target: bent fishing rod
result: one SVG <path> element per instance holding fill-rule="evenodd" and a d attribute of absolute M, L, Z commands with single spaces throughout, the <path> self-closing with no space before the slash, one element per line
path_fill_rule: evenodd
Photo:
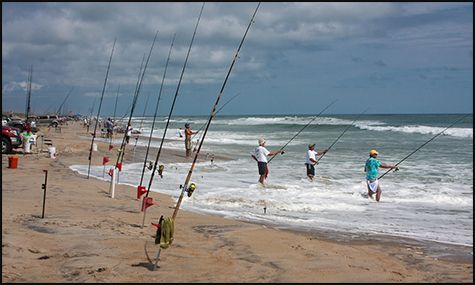
<path fill-rule="evenodd" d="M 239 93 L 236 94 L 222 105 L 216 112 L 215 115 L 216 115 L 229 103 L 235 98 L 241 94 Z M 191 140 L 192 142 L 194 138 L 206 125 L 206 123 L 204 123 L 196 132 L 191 138 Z M 201 137 L 198 139 L 201 140 Z"/>
<path fill-rule="evenodd" d="M 117 161 L 116 166 L 117 168 L 118 162 L 122 163 L 125 153 L 125 145 L 128 128 L 131 122 L 134 110 L 139 96 L 144 76 L 146 72 L 148 65 L 158 34 L 158 29 L 151 45 L 150 49 L 144 68 L 141 76 L 140 81 L 135 94 L 132 105 L 128 122 L 125 130 L 123 139 Z"/>
<path fill-rule="evenodd" d="M 327 109 L 337 101 L 337 99 L 336 99 L 333 101 L 328 105 L 318 114 L 313 118 L 296 133 L 285 145 L 281 147 L 277 153 L 282 153 L 282 152 L 287 145 L 292 141 L 306 128 L 316 119 Z M 275 155 L 269 159 L 268 164 L 277 156 Z"/>
<path fill-rule="evenodd" d="M 456 124 L 461 121 L 465 118 L 471 114 L 467 114 L 450 125 L 427 141 L 419 147 L 404 158 L 394 165 L 397 171 L 397 166 L 412 155 L 430 142 L 450 128 Z M 388 169 L 385 173 L 378 177 L 378 180 L 385 176 L 388 173 L 393 169 L 391 168 L 392 169 Z"/>
<path fill-rule="evenodd" d="M 201 17 L 205 3 L 203 2 L 199 15 L 194 31 L 189 47 L 185 60 L 180 76 L 176 91 L 173 100 L 169 113 L 167 121 L 161 141 L 159 149 L 157 153 L 154 165 L 148 185 L 146 194 L 144 199 L 148 197 L 157 167 L 161 152 L 170 121 L 172 114 L 176 101 L 181 84 L 184 73 L 188 60 L 192 46 Z M 145 216 L 145 210 L 144 212 L 144 218 Z"/>
<path fill-rule="evenodd" d="M 240 51 L 244 41 L 247 35 L 251 25 L 254 21 L 255 16 L 261 3 L 259 2 L 254 12 L 246 30 L 237 50 L 235 54 L 229 69 L 215 103 L 211 111 L 211 113 L 198 148 L 195 155 L 191 166 L 182 188 L 182 190 L 176 205 L 173 213 L 172 220 L 175 221 L 176 216 L 180 207 L 185 191 L 188 191 L 188 196 L 190 197 L 194 189 L 188 189 L 188 185 L 190 181 L 196 162 L 202 146 L 211 122 L 215 115 L 215 111 L 217 106 L 218 105 L 229 77 Z"/>
<path fill-rule="evenodd" d="M 109 61 L 105 78 L 100 101 L 98 108 L 98 111 L 95 125 L 93 134 L 92 135 L 90 150 L 88 158 L 89 162 L 88 169 L 87 179 L 89 179 L 90 173 L 91 159 L 92 155 L 93 145 L 95 139 L 97 127 L 99 119 L 101 107 L 107 82 L 108 77 L 112 58 L 115 46 L 116 40 L 115 38 L 114 41 Z"/>
<path fill-rule="evenodd" d="M 316 161 L 317 164 L 333 146 L 346 132 L 349 128 L 353 126 L 357 119 L 359 117 L 365 113 L 369 108 L 366 109 L 366 110 L 359 114 L 357 118 L 355 118 L 352 123 L 348 125 L 345 129 L 337 138 Z"/>
<path fill-rule="evenodd" d="M 176 34 L 174 34 L 173 37 L 170 48 L 165 67 L 159 92 L 159 94 L 155 108 L 154 117 L 152 124 L 148 143 L 144 160 L 144 164 L 142 170 L 139 186 L 142 186 L 143 179 L 147 161 L 153 133 L 157 115 L 161 98 L 164 81 L 166 77 L 167 70 L 171 53 L 175 39 Z"/>
<path fill-rule="evenodd" d="M 71 88 L 65 98 L 62 102 L 58 108 L 57 112 L 56 113 L 57 115 L 61 115 L 61 110 L 63 107 L 63 106 L 70 95 L 73 89 L 74 88 Z"/>

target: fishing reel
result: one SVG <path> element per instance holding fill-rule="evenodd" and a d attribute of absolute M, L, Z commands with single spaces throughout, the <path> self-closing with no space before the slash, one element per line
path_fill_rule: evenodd
<path fill-rule="evenodd" d="M 159 165 L 158 172 L 158 173 L 162 179 L 163 177 L 164 165 Z"/>
<path fill-rule="evenodd" d="M 187 196 L 190 197 L 191 197 L 191 196 L 196 188 L 196 184 L 192 182 L 192 183 L 189 184 L 188 188 L 185 188 L 184 191 L 187 192 Z M 180 185 L 180 188 L 182 188 L 182 185 Z"/>

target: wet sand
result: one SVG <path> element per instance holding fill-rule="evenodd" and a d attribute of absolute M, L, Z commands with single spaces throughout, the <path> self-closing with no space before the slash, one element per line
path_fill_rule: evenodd
<path fill-rule="evenodd" d="M 140 201 L 136 199 L 136 188 L 117 184 L 114 199 L 110 198 L 108 182 L 80 175 L 69 169 L 72 164 L 87 164 L 90 145 L 85 128 L 78 122 L 63 127 L 61 131 L 43 129 L 39 132 L 52 141 L 59 155 L 52 160 L 43 145 L 44 152 L 24 155 L 19 149 L 19 162 L 17 170 L 8 168 L 8 155 L 2 155 L 2 282 L 271 282 L 473 282 L 473 248 L 443 245 L 435 243 L 425 243 L 392 237 L 355 237 L 322 232 L 281 229 L 179 210 L 175 223 L 174 243 L 168 248 L 161 251 L 158 269 L 154 271 L 152 262 L 146 257 L 145 249 L 152 260 L 159 250 L 154 243 L 155 228 L 150 223 L 156 223 L 161 215 L 165 217 L 172 215 L 176 201 L 172 197 L 153 192 L 149 194 L 157 204 L 147 209 L 145 227 L 141 229 L 143 214 L 140 210 Z M 117 145 L 110 153 L 107 143 L 96 141 L 99 151 L 93 152 L 92 165 L 102 165 L 102 156 L 112 157 L 109 165 L 115 162 Z M 184 157 L 184 151 L 163 149 L 160 160 L 164 163 L 192 161 Z M 135 141 L 131 139 L 124 162 L 139 161 L 145 149 L 138 146 L 134 157 L 132 150 Z M 41 188 L 45 178 L 44 170 L 48 170 L 45 217 L 41 218 L 44 192 Z M 229 157 L 216 154 L 215 161 Z M 200 160 L 210 159 L 203 155 Z M 41 148 L 41 137 L 37 145 Z M 156 149 L 150 154 L 155 157 Z"/>

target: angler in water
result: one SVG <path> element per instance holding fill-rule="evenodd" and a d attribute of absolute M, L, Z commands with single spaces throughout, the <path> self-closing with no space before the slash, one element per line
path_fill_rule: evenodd
<path fill-rule="evenodd" d="M 326 149 L 322 151 L 319 151 L 315 150 L 315 144 L 313 143 L 308 145 L 308 150 L 306 154 L 306 164 L 305 162 L 306 167 L 307 175 L 311 182 L 312 181 L 313 181 L 315 174 L 315 168 L 314 166 L 318 163 L 316 157 L 325 154 L 328 150 Z"/>
<path fill-rule="evenodd" d="M 379 153 L 375 150 L 370 150 L 369 157 L 366 161 L 364 171 L 365 169 L 366 175 L 367 184 L 368 192 L 368 196 L 373 199 L 373 194 L 376 193 L 376 201 L 380 202 L 379 201 L 381 196 L 381 188 L 379 184 L 378 176 L 378 172 L 379 168 L 386 168 L 398 170 L 400 169 L 394 165 L 389 165 L 383 164 L 376 158 Z"/>
<path fill-rule="evenodd" d="M 197 133 L 198 132 L 193 132 L 189 123 L 186 123 L 185 126 L 185 144 L 186 156 L 187 158 L 191 157 L 192 152 L 192 148 L 191 137 L 192 135 Z"/>
<path fill-rule="evenodd" d="M 259 146 L 255 148 L 254 153 L 251 153 L 251 155 L 256 162 L 258 163 L 259 181 L 263 186 L 264 184 L 264 180 L 267 178 L 268 174 L 268 169 L 267 165 L 268 163 L 267 156 L 274 156 L 280 153 L 280 154 L 284 154 L 285 152 L 280 150 L 276 151 L 269 151 L 265 146 L 266 142 L 264 138 L 260 138 L 258 141 Z"/>

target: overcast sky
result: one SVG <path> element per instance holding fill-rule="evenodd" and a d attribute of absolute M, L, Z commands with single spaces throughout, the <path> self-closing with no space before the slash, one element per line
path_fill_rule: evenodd
<path fill-rule="evenodd" d="M 224 108 L 220 114 L 316 114 L 332 101 L 339 100 L 326 112 L 336 114 L 356 114 L 370 106 L 369 113 L 473 113 L 473 6 L 472 2 L 448 3 L 396 3 L 262 2 L 245 40 L 224 91 L 221 104 L 236 94 L 241 94 Z M 65 104 L 66 110 L 87 114 L 96 99 L 96 114 L 113 42 L 117 38 L 101 114 L 112 114 L 117 91 L 120 83 L 117 116 L 122 116 L 130 106 L 143 54 L 148 54 L 154 35 L 158 30 L 158 36 L 143 83 L 135 114 L 142 115 L 147 96 L 151 96 L 145 114 L 153 115 L 172 38 L 176 34 L 158 113 L 168 115 L 202 4 L 198 2 L 160 3 L 40 3 L 2 3 L 2 111 L 24 111 L 29 67 L 33 66 L 31 106 L 34 113 L 55 112 L 70 90 L 71 95 Z M 258 2 L 221 3 L 213 2 L 205 4 L 174 109 L 174 115 L 208 115 L 227 74 L 235 53 Z"/>

